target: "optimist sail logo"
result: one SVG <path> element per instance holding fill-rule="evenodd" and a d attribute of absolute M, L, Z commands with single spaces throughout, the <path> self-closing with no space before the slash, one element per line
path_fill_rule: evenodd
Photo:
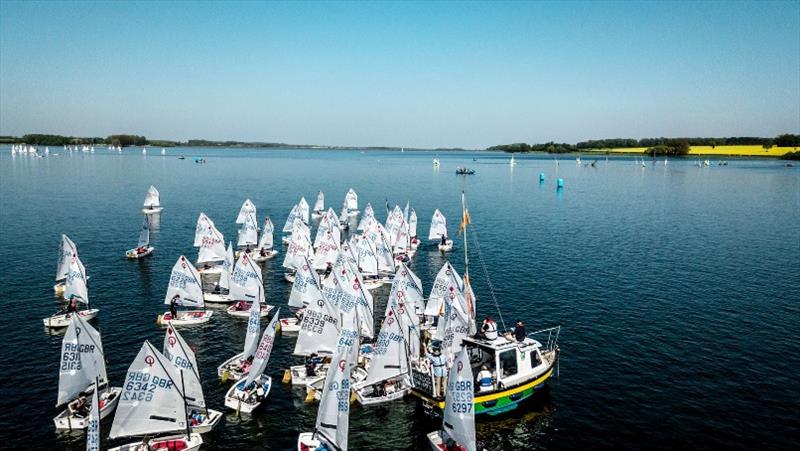
<path fill-rule="evenodd" d="M 147 365 L 151 367 L 153 366 L 155 362 L 155 358 L 151 355 L 147 355 L 144 360 Z"/>

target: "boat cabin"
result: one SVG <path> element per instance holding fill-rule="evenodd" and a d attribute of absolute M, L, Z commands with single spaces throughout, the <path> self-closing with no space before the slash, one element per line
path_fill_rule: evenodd
<path fill-rule="evenodd" d="M 464 338 L 463 343 L 470 358 L 473 374 L 476 378 L 476 391 L 481 392 L 487 392 L 512 387 L 527 382 L 541 374 L 551 364 L 542 356 L 542 343 L 527 336 L 522 343 L 502 335 L 493 340 L 475 337 Z M 481 384 L 479 373 L 485 365 L 492 376 L 491 385 Z"/>

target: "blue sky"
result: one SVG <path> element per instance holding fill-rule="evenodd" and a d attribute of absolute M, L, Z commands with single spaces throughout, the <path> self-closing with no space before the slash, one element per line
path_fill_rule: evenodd
<path fill-rule="evenodd" d="M 0 134 L 51 133 L 85 136 L 133 133 L 164 139 L 206 138 L 315 144 L 477 148 L 509 142 L 577 141 L 594 138 L 668 136 L 767 136 L 800 131 L 800 2 L 606 2 L 414 3 L 108 2 L 24 2 L 0 1 Z"/>

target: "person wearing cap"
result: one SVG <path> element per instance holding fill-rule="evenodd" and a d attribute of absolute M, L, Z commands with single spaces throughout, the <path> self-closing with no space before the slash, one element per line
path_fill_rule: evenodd
<path fill-rule="evenodd" d="M 484 336 L 488 340 L 494 340 L 498 338 L 497 329 L 497 325 L 495 321 L 490 316 L 486 316 L 485 320 L 484 320 L 482 325 L 481 330 Z"/>
<path fill-rule="evenodd" d="M 447 368 L 446 369 L 447 359 L 441 353 L 440 347 L 433 347 L 431 352 L 429 352 L 427 356 L 431 364 L 431 369 L 434 381 L 433 392 L 434 399 L 444 396 L 444 391 Z"/>
<path fill-rule="evenodd" d="M 477 383 L 478 387 L 481 392 L 493 390 L 493 381 L 492 374 L 487 365 L 482 365 L 481 370 L 478 374 L 476 378 Z"/>
<path fill-rule="evenodd" d="M 525 339 L 527 335 L 524 323 L 520 320 L 518 320 L 514 329 L 514 333 L 515 337 L 518 342 L 523 342 Z"/>

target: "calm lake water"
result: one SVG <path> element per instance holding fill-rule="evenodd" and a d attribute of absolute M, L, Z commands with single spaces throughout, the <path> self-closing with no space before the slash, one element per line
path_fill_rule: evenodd
<path fill-rule="evenodd" d="M 467 193 L 474 229 L 507 326 L 521 318 L 531 330 L 562 324 L 560 377 L 551 379 L 549 389 L 510 415 L 478 419 L 478 437 L 489 449 L 684 448 L 789 448 L 800 432 L 797 409 L 800 392 L 800 171 L 776 161 L 731 159 L 728 166 L 694 167 L 696 160 L 675 160 L 641 169 L 629 158 L 601 156 L 596 167 L 575 165 L 574 156 L 563 156 L 558 168 L 552 156 L 525 156 L 511 169 L 507 155 L 482 152 L 440 153 L 441 170 L 432 167 L 433 152 L 278 150 L 169 149 L 167 156 L 143 155 L 135 148 L 124 152 L 68 153 L 41 159 L 11 155 L 8 146 L 0 148 L 0 258 L 7 267 L 0 275 L 4 301 L 0 339 L 0 436 L 4 448 L 84 449 L 83 435 L 58 434 L 53 428 L 61 335 L 47 333 L 40 320 L 58 307 L 52 288 L 60 233 L 68 234 L 76 244 L 91 280 L 88 294 L 100 313 L 95 324 L 102 334 L 111 382 L 118 386 L 145 338 L 160 348 L 164 334 L 154 320 L 165 308 L 163 301 L 172 265 L 181 253 L 194 260 L 193 235 L 198 213 L 207 213 L 227 239 L 235 241 L 237 212 L 247 197 L 280 228 L 293 204 L 303 195 L 312 203 L 318 189 L 337 211 L 349 187 L 358 191 L 360 207 L 371 201 L 380 220 L 385 219 L 384 203 L 413 205 L 420 218 L 419 235 L 426 234 L 434 208 L 442 209 L 455 236 L 462 189 Z M 279 337 L 267 371 L 276 382 L 264 408 L 251 417 L 228 414 L 222 425 L 204 437 L 206 449 L 293 449 L 299 432 L 313 429 L 317 406 L 304 404 L 301 392 L 279 382 L 292 357 L 294 337 Z M 425 434 L 440 425 L 423 414 L 413 399 L 373 408 L 353 405 L 350 427 L 350 449 L 412 450 L 426 447 Z M 184 330 L 183 336 L 196 349 L 208 405 L 222 411 L 225 386 L 216 378 L 216 366 L 241 349 L 247 323 L 218 313 L 208 325 Z M 151 238 L 157 252 L 140 263 L 124 259 L 124 251 L 136 244 L 144 194 L 150 183 L 159 187 L 164 210 Z M 290 287 L 281 277 L 282 253 L 263 267 L 268 303 L 285 307 Z M 412 262 L 427 291 L 445 258 L 427 242 Z M 497 314 L 476 254 L 471 254 L 479 314 Z M 447 256 L 463 272 L 463 243 L 456 241 L 456 250 Z M 454 175 L 456 165 L 474 166 L 478 174 L 466 178 Z M 388 286 L 374 293 L 379 313 L 388 296 Z M 106 440 L 111 418 L 103 422 L 103 448 L 115 444 Z M 555 178 L 565 179 L 565 190 L 556 192 Z M 191 161 L 198 154 L 208 159 L 204 166 Z M 540 186 L 538 173 L 545 172 L 547 181 Z"/>

